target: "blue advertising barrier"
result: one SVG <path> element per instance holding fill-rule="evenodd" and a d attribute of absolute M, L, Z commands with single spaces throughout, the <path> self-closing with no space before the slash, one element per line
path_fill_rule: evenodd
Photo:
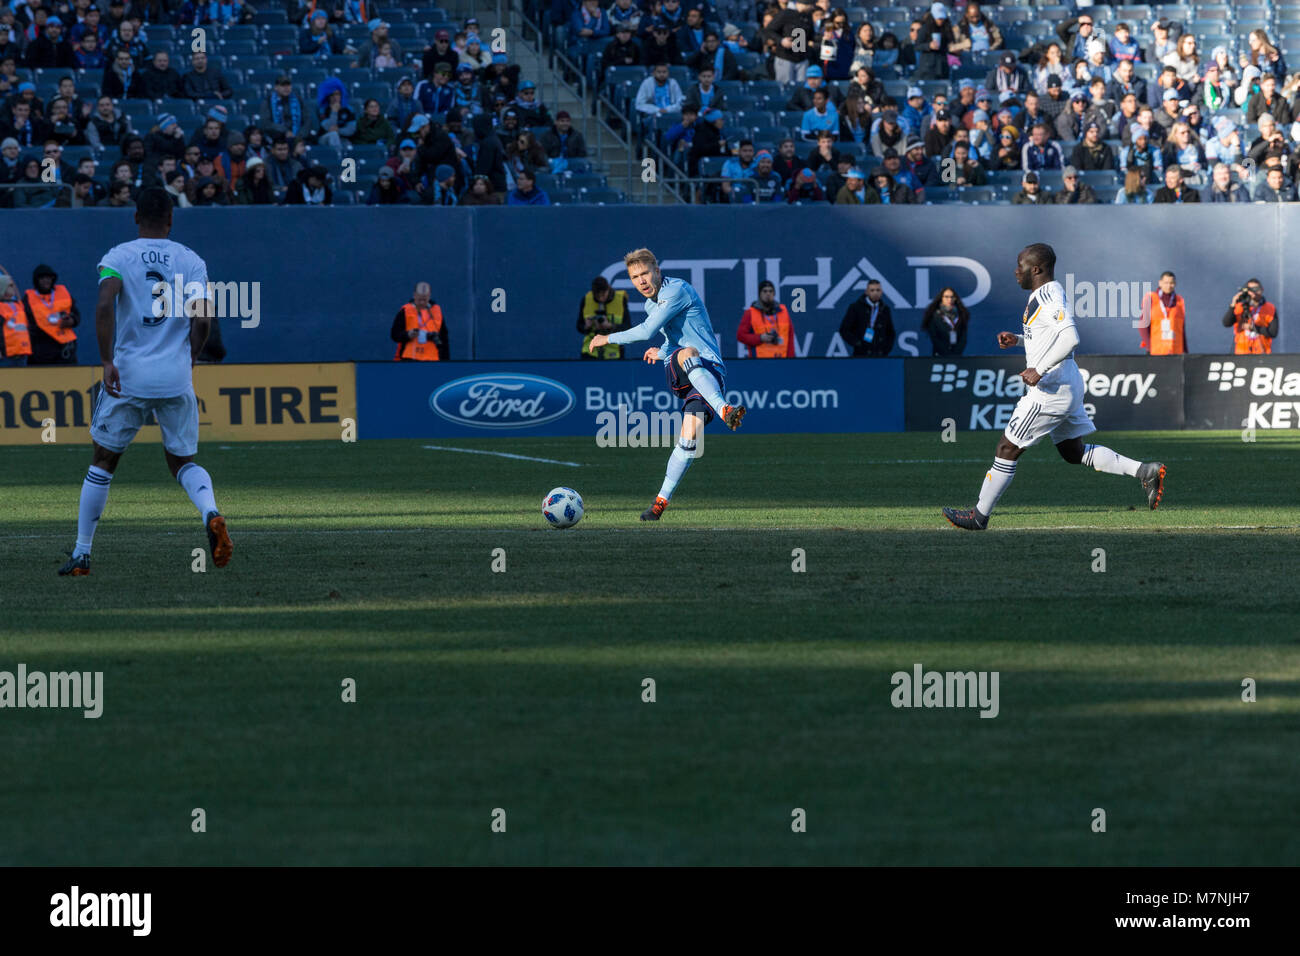
<path fill-rule="evenodd" d="M 1058 256 L 1056 272 L 1078 323 L 1085 350 L 1103 354 L 1139 354 L 1141 301 L 1166 269 L 1174 272 L 1186 303 L 1189 352 L 1231 352 L 1232 334 L 1220 321 L 1237 290 L 1251 277 L 1258 277 L 1282 316 L 1275 351 L 1293 351 L 1285 284 L 1289 263 L 1287 237 L 1300 236 L 1300 204 L 1205 206 L 908 207 L 639 207 L 597 211 L 576 207 L 488 210 L 476 220 L 475 267 L 479 335 L 476 359 L 576 358 L 583 338 L 574 330 L 581 298 L 597 274 L 628 293 L 635 321 L 643 317 L 643 299 L 631 286 L 622 262 L 625 252 L 645 245 L 659 257 L 664 273 L 689 280 L 704 298 L 725 359 L 737 355 L 736 331 L 744 309 L 756 299 L 760 280 L 773 281 L 779 300 L 791 308 L 798 356 L 821 357 L 847 354 L 837 332 L 849 304 L 862 293 L 868 278 L 879 278 L 899 336 L 894 356 L 931 356 L 930 337 L 919 331 L 925 307 L 950 285 L 971 309 L 967 355 L 997 354 L 996 332 L 1018 329 L 1028 295 L 1013 280 L 1017 254 L 1028 243 L 1049 242 Z M 496 315 L 489 311 L 492 288 L 506 289 L 509 307 Z M 503 249 L 519 249 L 503 269 Z"/>
<path fill-rule="evenodd" d="M 1231 352 L 1232 336 L 1219 319 L 1245 279 L 1258 277 L 1281 315 L 1275 352 L 1298 351 L 1285 282 L 1300 224 L 1300 204 L 1206 206 L 974 207 L 726 207 L 296 208 L 278 207 L 177 210 L 173 236 L 207 260 L 211 282 L 257 284 L 258 323 L 246 326 L 238 317 L 221 320 L 229 362 L 379 361 L 392 358 L 391 321 L 418 281 L 428 281 L 448 323 L 452 359 L 532 361 L 577 358 L 583 337 L 575 328 L 581 298 L 597 275 L 630 290 L 622 259 L 627 250 L 646 245 L 659 255 L 666 273 L 690 280 L 705 298 L 725 358 L 737 356 L 736 329 L 761 280 L 770 279 L 793 314 L 797 355 L 826 358 L 847 354 L 837 328 L 869 277 L 880 278 L 899 333 L 895 356 L 930 356 L 930 340 L 920 329 L 924 307 L 948 284 L 969 304 L 972 316 L 966 355 L 997 354 L 996 331 L 1017 328 L 1027 298 L 1012 277 L 1017 252 L 1027 243 L 1049 241 L 1058 253 L 1057 269 L 1088 352 L 1137 355 L 1142 294 L 1169 268 L 1187 304 L 1187 347 L 1198 353 Z M 5 210 L 0 260 L 25 289 L 38 262 L 53 266 L 80 305 L 79 362 L 99 363 L 93 325 L 97 262 L 106 250 L 137 235 L 130 210 Z M 631 289 L 633 319 L 643 316 L 643 299 Z"/>
<path fill-rule="evenodd" d="M 619 405 L 624 406 L 623 419 L 635 428 L 638 416 L 679 411 L 680 403 L 667 388 L 662 362 L 601 361 L 507 363 L 358 363 L 356 367 L 358 434 L 362 439 L 516 436 L 596 436 L 602 428 L 619 427 Z M 902 431 L 903 427 L 903 363 L 894 361 L 798 359 L 733 363 L 728 367 L 727 398 L 750 409 L 742 429 L 747 433 L 842 433 Z M 726 432 L 715 424 L 710 432 Z"/>

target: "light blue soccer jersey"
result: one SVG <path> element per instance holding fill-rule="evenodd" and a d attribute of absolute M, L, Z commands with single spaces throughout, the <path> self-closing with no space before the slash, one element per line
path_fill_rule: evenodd
<path fill-rule="evenodd" d="M 656 332 L 662 333 L 665 340 L 661 357 L 666 364 L 673 350 L 687 346 L 695 348 L 702 358 L 714 363 L 724 375 L 725 367 L 717 348 L 716 337 L 703 302 L 694 288 L 683 279 L 664 277 L 655 298 L 646 301 L 646 318 L 642 323 L 630 329 L 609 335 L 609 341 L 614 344 L 624 345 L 647 340 Z"/>

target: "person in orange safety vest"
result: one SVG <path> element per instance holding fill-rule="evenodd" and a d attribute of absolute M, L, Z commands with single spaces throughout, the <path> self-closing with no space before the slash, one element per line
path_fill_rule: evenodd
<path fill-rule="evenodd" d="M 0 265 L 0 309 L 0 366 L 25 366 L 31 353 L 31 348 L 26 309 L 19 298 L 17 285 L 7 271 Z"/>
<path fill-rule="evenodd" d="M 1279 322 L 1275 306 L 1265 299 L 1260 279 L 1251 278 L 1238 293 L 1222 320 L 1224 326 L 1233 328 L 1235 354 L 1271 354 L 1273 340 L 1277 334 Z"/>
<path fill-rule="evenodd" d="M 1174 272 L 1166 271 L 1160 277 L 1157 291 L 1148 292 L 1143 302 L 1141 315 L 1143 322 L 1140 332 L 1140 346 L 1151 355 L 1187 354 L 1185 327 L 1186 312 L 1184 298 L 1175 292 L 1176 278 Z"/>
<path fill-rule="evenodd" d="M 737 340 L 747 346 L 747 357 L 764 358 L 795 358 L 793 325 L 786 307 L 776 302 L 776 289 L 771 281 L 765 280 L 759 284 L 759 298 L 744 312 L 738 328 Z"/>
<path fill-rule="evenodd" d="M 400 308 L 391 327 L 391 337 L 397 344 L 394 360 L 405 361 L 445 361 L 450 359 L 448 333 L 440 307 L 431 300 L 431 286 L 421 281 L 414 289 L 412 300 Z"/>
<path fill-rule="evenodd" d="M 32 350 L 28 365 L 77 364 L 77 327 L 80 321 L 79 311 L 73 298 L 66 287 L 58 283 L 58 275 L 50 265 L 39 264 L 33 272 L 33 287 L 25 291 L 23 301 L 27 314 Z"/>

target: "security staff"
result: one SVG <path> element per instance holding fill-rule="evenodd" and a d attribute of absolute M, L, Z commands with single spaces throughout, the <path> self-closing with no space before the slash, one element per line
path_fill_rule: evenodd
<path fill-rule="evenodd" d="M 1271 354 L 1272 342 L 1278 331 L 1279 318 L 1273 304 L 1266 301 L 1260 280 L 1252 277 L 1237 294 L 1222 320 L 1222 326 L 1234 328 L 1234 354 Z"/>
<path fill-rule="evenodd" d="M 795 358 L 793 325 L 785 305 L 777 303 L 775 286 L 771 281 L 765 280 L 760 283 L 758 299 L 744 312 L 737 333 L 737 340 L 747 346 L 747 356 L 755 358 Z"/>
<path fill-rule="evenodd" d="M 427 283 L 421 282 L 416 285 L 412 299 L 398 311 L 391 327 L 391 339 L 398 343 L 394 359 L 402 361 L 445 361 L 450 359 L 447 327 L 440 308 L 431 298 L 431 286 Z"/>
<path fill-rule="evenodd" d="M 854 357 L 887 357 L 894 347 L 896 335 L 890 306 L 882 301 L 883 291 L 879 280 L 872 278 L 867 283 L 863 297 L 850 304 L 841 323 L 839 334 L 844 343 L 853 349 Z"/>
<path fill-rule="evenodd" d="M 26 366 L 31 352 L 31 347 L 27 312 L 24 305 L 19 299 L 17 285 L 7 271 L 0 265 L 0 317 L 2 332 L 0 339 L 0 366 Z"/>
<path fill-rule="evenodd" d="M 610 343 L 591 350 L 590 341 L 597 334 L 608 334 L 628 328 L 629 316 L 627 293 L 623 290 L 613 290 L 608 280 L 598 275 L 591 283 L 591 290 L 583 295 L 576 325 L 577 331 L 584 335 L 582 347 L 582 358 L 620 359 L 623 355 L 623 346 Z"/>
<path fill-rule="evenodd" d="M 33 288 L 26 290 L 23 300 L 28 316 L 32 350 L 29 360 L 29 365 L 77 365 L 77 334 L 75 330 L 80 321 L 79 311 L 73 298 L 65 286 L 58 284 L 58 277 L 53 267 L 41 263 L 33 271 Z"/>
<path fill-rule="evenodd" d="M 1187 349 L 1185 333 L 1185 303 L 1183 297 L 1175 293 L 1176 279 L 1174 272 L 1166 271 L 1161 275 L 1158 285 L 1158 291 L 1149 292 L 1143 302 L 1142 317 L 1145 321 L 1140 331 L 1140 346 L 1152 355 L 1187 354 Z"/>

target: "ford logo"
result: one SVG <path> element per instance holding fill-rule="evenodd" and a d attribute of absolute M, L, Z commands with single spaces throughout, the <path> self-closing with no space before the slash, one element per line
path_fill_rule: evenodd
<path fill-rule="evenodd" d="M 575 404 L 575 395 L 568 387 L 551 379 L 525 374 L 501 373 L 469 376 L 446 383 L 431 394 L 429 401 L 431 409 L 442 418 L 458 424 L 482 428 L 511 428 L 541 425 L 558 419 L 569 413 Z"/>

